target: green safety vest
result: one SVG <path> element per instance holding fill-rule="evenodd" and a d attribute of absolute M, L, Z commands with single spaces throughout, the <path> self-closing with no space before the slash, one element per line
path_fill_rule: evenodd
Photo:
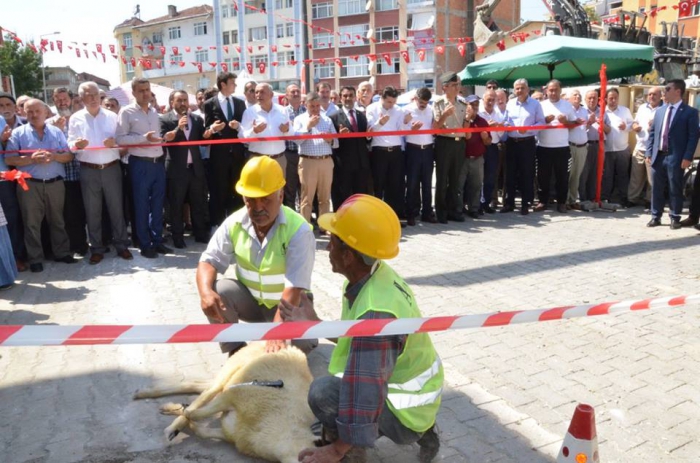
<path fill-rule="evenodd" d="M 440 359 L 427 333 L 409 334 L 403 350 L 399 355 L 393 372 L 389 380 L 386 404 L 404 426 L 417 432 L 423 432 L 433 426 L 440 406 L 444 375 Z M 351 308 L 344 297 L 341 320 L 358 320 L 368 311 L 378 311 L 392 314 L 397 318 L 420 318 L 421 316 L 412 291 L 388 264 L 380 262 L 379 266 L 362 288 Z M 329 373 L 336 376 L 342 376 L 345 370 L 352 340 L 352 337 L 341 337 L 333 351 L 329 366 Z"/>
<path fill-rule="evenodd" d="M 281 206 L 280 213 L 284 215 L 286 222 L 278 224 L 273 236 L 267 236 L 268 243 L 265 249 L 265 254 L 258 268 L 253 264 L 252 247 L 252 238 L 246 229 L 242 228 L 241 221 L 245 214 L 240 214 L 239 218 L 230 231 L 230 238 L 233 245 L 236 262 L 236 271 L 237 279 L 247 287 L 256 301 L 270 309 L 276 307 L 281 299 L 285 284 L 286 256 L 290 241 L 302 225 L 306 223 L 305 219 L 299 214 L 285 206 Z"/>

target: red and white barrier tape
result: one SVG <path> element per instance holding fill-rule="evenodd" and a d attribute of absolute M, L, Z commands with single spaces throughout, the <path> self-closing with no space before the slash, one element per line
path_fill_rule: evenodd
<path fill-rule="evenodd" d="M 182 325 L 95 325 L 73 326 L 41 325 L 10 325 L 0 326 L 0 346 L 94 345 L 99 344 L 150 344 L 173 343 L 226 342 L 268 340 L 306 339 L 365 336 L 379 336 L 473 328 L 482 328 L 611 314 L 651 309 L 679 307 L 700 302 L 699 295 L 667 297 L 545 309 L 443 317 L 377 320 L 305 322 L 232 324 Z"/>

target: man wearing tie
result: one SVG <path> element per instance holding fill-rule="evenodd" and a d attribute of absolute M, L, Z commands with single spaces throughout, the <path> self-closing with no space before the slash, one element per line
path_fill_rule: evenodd
<path fill-rule="evenodd" d="M 228 215 L 243 206 L 243 199 L 234 192 L 233 186 L 238 180 L 245 161 L 245 149 L 241 143 L 227 143 L 225 144 L 212 144 L 210 151 L 211 184 L 209 185 L 210 197 L 210 220 L 212 225 L 219 226 Z M 222 72 L 217 77 L 217 85 L 219 93 L 204 103 L 205 127 L 203 138 L 215 140 L 232 139 L 238 138 L 239 125 L 246 107 L 244 102 L 234 97 L 236 75 L 229 72 Z"/>
<path fill-rule="evenodd" d="M 180 249 L 185 248 L 183 211 L 185 200 L 189 203 L 195 242 L 208 243 L 209 235 L 206 224 L 206 185 L 204 164 L 201 158 L 201 153 L 197 145 L 190 146 L 167 146 L 166 174 L 167 194 L 170 206 L 171 223 L 174 247 Z M 161 134 L 166 142 L 200 141 L 204 130 L 204 121 L 200 116 L 188 112 L 189 106 L 189 98 L 187 92 L 183 90 L 175 90 L 170 95 L 169 100 L 172 111 L 160 116 Z"/>
<path fill-rule="evenodd" d="M 652 186 L 651 219 L 647 224 L 648 228 L 661 225 L 661 217 L 665 204 L 665 190 L 667 183 L 669 187 L 670 210 L 669 214 L 671 219 L 670 228 L 675 230 L 681 228 L 680 217 L 683 205 L 683 171 L 690 166 L 699 138 L 698 128 L 699 124 L 698 111 L 684 103 L 682 99 L 685 89 L 685 81 L 678 79 L 674 79 L 669 82 L 665 89 L 665 106 L 656 111 L 647 141 L 646 162 L 651 166 L 653 182 Z"/>

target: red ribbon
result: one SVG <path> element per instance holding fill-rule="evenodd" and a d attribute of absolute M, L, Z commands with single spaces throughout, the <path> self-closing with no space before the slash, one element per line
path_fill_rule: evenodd
<path fill-rule="evenodd" d="M 31 174 L 18 170 L 13 170 L 11 171 L 4 171 L 0 172 L 0 178 L 6 181 L 16 181 L 24 191 L 28 191 L 29 188 L 25 179 L 32 178 Z"/>

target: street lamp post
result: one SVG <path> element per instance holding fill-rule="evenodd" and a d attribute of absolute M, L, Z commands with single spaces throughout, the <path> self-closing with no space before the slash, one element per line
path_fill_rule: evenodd
<path fill-rule="evenodd" d="M 44 63 L 44 52 L 42 52 L 41 55 L 42 77 L 42 85 L 44 100 L 44 102 L 48 104 L 47 98 L 46 79 L 46 75 Z M 40 42 L 45 37 L 54 35 L 58 35 L 61 33 L 57 30 L 56 32 L 40 35 Z"/>

